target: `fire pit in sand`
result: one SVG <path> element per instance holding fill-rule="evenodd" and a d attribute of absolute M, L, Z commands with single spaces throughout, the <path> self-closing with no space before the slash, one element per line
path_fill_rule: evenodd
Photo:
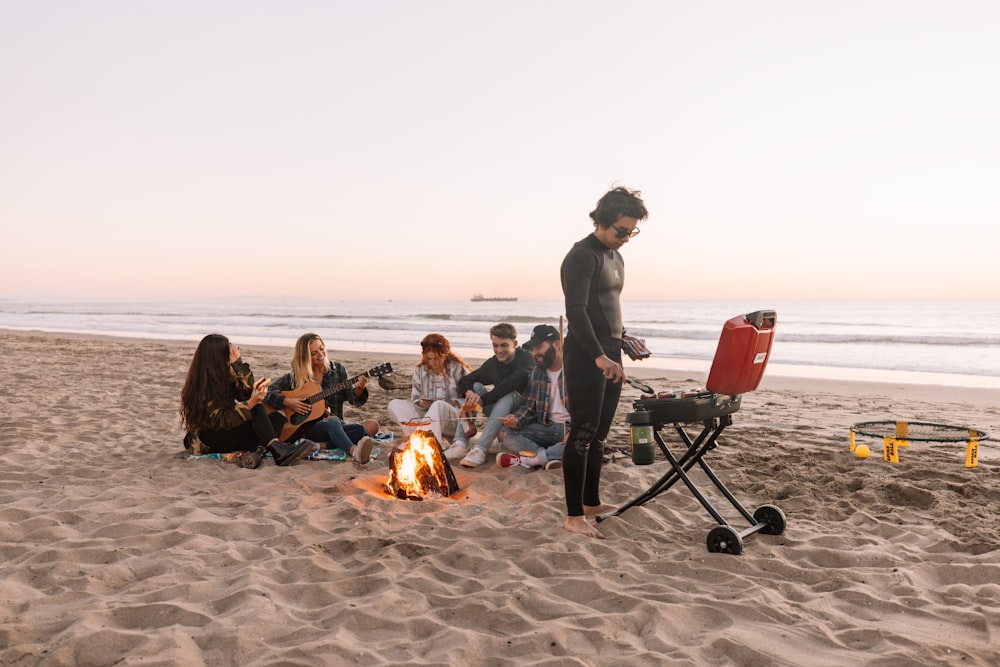
<path fill-rule="evenodd" d="M 426 497 L 447 497 L 460 490 L 457 481 L 439 443 L 431 432 L 423 430 L 413 430 L 405 447 L 392 451 L 389 462 L 389 477 L 386 483 L 386 492 L 401 499 L 422 500 Z"/>

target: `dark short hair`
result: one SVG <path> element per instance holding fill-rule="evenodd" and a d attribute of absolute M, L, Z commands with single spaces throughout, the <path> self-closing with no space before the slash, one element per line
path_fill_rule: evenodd
<path fill-rule="evenodd" d="M 495 336 L 504 339 L 517 340 L 517 333 L 516 329 L 512 324 L 506 323 L 499 323 L 490 328 L 490 336 Z"/>
<path fill-rule="evenodd" d="M 601 197 L 594 211 L 589 214 L 595 225 L 606 228 L 614 224 L 623 216 L 631 217 L 641 221 L 648 216 L 648 212 L 641 198 L 641 191 L 633 190 L 620 186 L 614 188 Z"/>

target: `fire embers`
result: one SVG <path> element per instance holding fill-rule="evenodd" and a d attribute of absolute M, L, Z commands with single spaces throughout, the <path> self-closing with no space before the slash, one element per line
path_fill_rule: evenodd
<path fill-rule="evenodd" d="M 458 483 L 441 447 L 430 431 L 417 430 L 412 433 L 406 446 L 392 452 L 389 463 L 389 477 L 386 483 L 386 491 L 400 499 L 421 500 L 429 496 L 449 496 L 459 490 Z"/>

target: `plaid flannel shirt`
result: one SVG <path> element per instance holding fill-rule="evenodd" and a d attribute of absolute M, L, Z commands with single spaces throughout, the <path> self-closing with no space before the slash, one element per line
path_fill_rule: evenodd
<path fill-rule="evenodd" d="M 551 425 L 551 415 L 550 382 L 548 370 L 536 366 L 529 377 L 528 390 L 517 411 L 513 413 L 518 421 L 517 429 L 521 429 L 527 424 L 535 422 L 545 425 Z M 567 404 L 564 374 L 560 369 L 558 376 L 558 390 L 564 404 Z"/>

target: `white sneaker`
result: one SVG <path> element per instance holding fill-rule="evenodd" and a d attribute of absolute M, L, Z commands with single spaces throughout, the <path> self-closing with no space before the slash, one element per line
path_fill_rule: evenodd
<path fill-rule="evenodd" d="M 546 465 L 548 461 L 545 450 L 537 450 L 534 456 L 521 456 L 521 466 L 528 468 L 541 467 Z"/>
<path fill-rule="evenodd" d="M 371 437 L 366 435 L 361 438 L 354 448 L 353 459 L 360 464 L 366 464 L 371 460 L 371 456 L 374 445 L 374 442 Z"/>
<path fill-rule="evenodd" d="M 472 449 L 461 461 L 461 466 L 472 468 L 478 467 L 484 463 L 486 459 L 486 452 L 482 449 L 477 447 Z"/>
<path fill-rule="evenodd" d="M 520 464 L 522 467 L 529 468 L 539 467 L 545 464 L 537 457 L 530 457 L 520 456 Z"/>
<path fill-rule="evenodd" d="M 464 441 L 456 440 L 451 446 L 444 451 L 445 458 L 450 460 L 457 459 L 462 459 L 468 452 L 468 443 Z"/>

